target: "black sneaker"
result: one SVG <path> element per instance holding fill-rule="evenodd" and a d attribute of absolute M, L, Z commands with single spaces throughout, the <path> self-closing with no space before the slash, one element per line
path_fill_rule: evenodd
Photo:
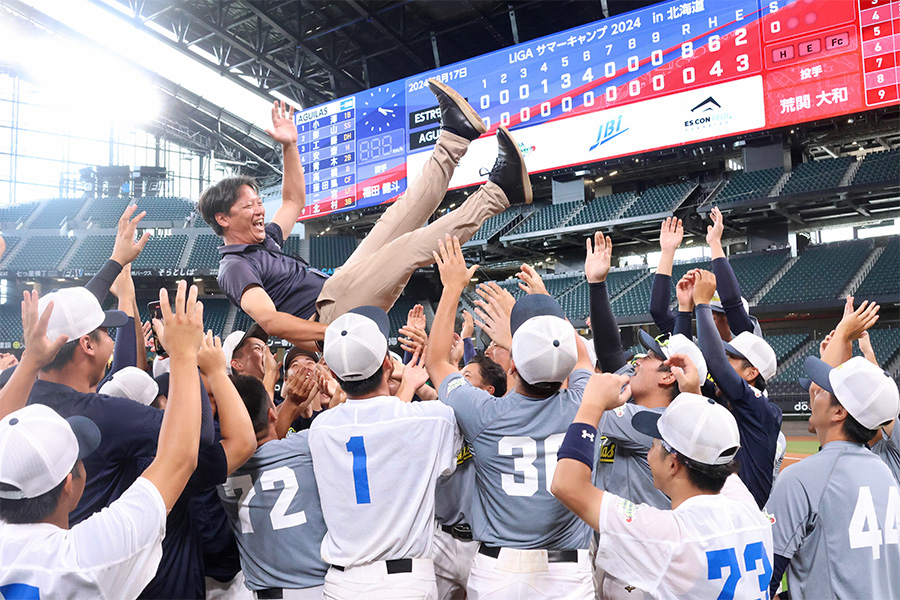
<path fill-rule="evenodd" d="M 437 99 L 441 110 L 441 120 L 443 129 L 466 139 L 473 141 L 486 132 L 486 127 L 478 114 L 460 94 L 445 84 L 435 79 L 429 79 L 427 83 L 430 89 Z"/>
<path fill-rule="evenodd" d="M 496 161 L 487 179 L 499 186 L 504 192 L 511 205 L 531 204 L 533 199 L 532 189 L 524 158 L 517 144 L 506 127 L 500 126 L 497 131 L 498 153 Z"/>

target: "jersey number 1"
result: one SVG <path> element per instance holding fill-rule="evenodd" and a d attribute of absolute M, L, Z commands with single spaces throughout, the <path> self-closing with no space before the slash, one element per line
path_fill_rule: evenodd
<path fill-rule="evenodd" d="M 354 482 L 357 504 L 370 504 L 370 498 L 369 486 L 367 474 L 367 458 L 363 436 L 352 436 L 346 444 L 346 448 L 353 456 L 353 472 Z"/>

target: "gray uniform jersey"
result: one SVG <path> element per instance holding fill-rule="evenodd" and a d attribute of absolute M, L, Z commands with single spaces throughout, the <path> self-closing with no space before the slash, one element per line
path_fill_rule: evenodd
<path fill-rule="evenodd" d="M 471 525 L 471 516 L 472 504 L 475 493 L 475 473 L 473 456 L 470 445 L 466 442 L 457 455 L 457 468 L 451 475 L 437 478 L 435 494 L 435 515 L 438 522 L 442 525 L 450 526 L 460 524 L 466 524 Z"/>
<path fill-rule="evenodd" d="M 301 431 L 281 440 L 270 441 L 259 447 L 251 458 L 228 478 L 225 484 L 219 486 L 219 495 L 237 540 L 245 581 L 251 591 L 276 587 L 294 589 L 322 585 L 327 568 L 320 555 L 320 549 L 325 529 L 308 442 L 308 431 Z"/>
<path fill-rule="evenodd" d="M 553 497 L 549 491 L 557 461 L 557 451 L 580 405 L 583 390 L 591 374 L 589 370 L 575 370 L 569 378 L 569 388 L 545 399 L 530 398 L 514 392 L 499 399 L 467 383 L 461 374 L 448 376 L 440 387 L 439 398 L 452 407 L 465 437 L 470 442 L 475 459 L 476 493 L 472 508 L 472 525 L 474 538 L 494 546 L 528 549 L 565 549 L 588 548 L 591 529 Z"/>
<path fill-rule="evenodd" d="M 630 500 L 637 504 L 646 504 L 655 508 L 666 510 L 671 508 L 671 499 L 653 486 L 653 479 L 646 456 L 652 444 L 652 438 L 634 429 L 632 425 L 632 417 L 639 412 L 648 411 L 663 414 L 664 407 L 649 409 L 629 402 L 611 411 L 604 412 L 598 427 L 601 442 L 595 445 L 595 467 L 593 473 L 593 482 L 596 487 Z"/>
<path fill-rule="evenodd" d="M 900 489 L 884 463 L 863 445 L 842 441 L 829 442 L 820 452 L 784 470 L 773 489 L 765 510 L 773 516 L 774 553 L 790 559 L 787 572 L 789 589 L 793 598 L 898 598 L 900 590 Z"/>
<path fill-rule="evenodd" d="M 900 429 L 898 429 L 898 422 L 900 418 L 895 419 L 893 433 L 898 435 L 888 436 L 886 431 L 882 430 L 882 439 L 871 447 L 872 452 L 879 456 L 885 463 L 891 471 L 898 482 L 900 482 L 900 438 Z"/>

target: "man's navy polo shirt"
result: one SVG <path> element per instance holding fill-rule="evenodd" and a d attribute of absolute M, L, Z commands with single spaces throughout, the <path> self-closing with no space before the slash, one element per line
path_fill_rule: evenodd
<path fill-rule="evenodd" d="M 236 244 L 219 246 L 219 252 L 221 256 L 218 275 L 218 283 L 232 303 L 240 307 L 241 296 L 250 286 L 261 286 L 270 297 L 278 311 L 288 313 L 300 318 L 309 319 L 316 313 L 316 303 L 327 276 L 314 269 L 309 268 L 300 260 L 286 255 L 281 251 L 284 243 L 282 230 L 277 223 L 270 223 L 265 226 L 266 236 L 264 242 L 257 244 Z"/>

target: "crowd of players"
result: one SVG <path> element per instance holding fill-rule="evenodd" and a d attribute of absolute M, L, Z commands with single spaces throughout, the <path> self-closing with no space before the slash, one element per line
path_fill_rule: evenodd
<path fill-rule="evenodd" d="M 676 283 L 677 310 L 669 310 L 673 258 L 684 232 L 677 218 L 663 221 L 650 312 L 662 336 L 640 335 L 645 354 L 625 354 L 605 283 L 613 255 L 612 241 L 599 233 L 586 242 L 585 274 L 590 286 L 591 340 L 578 336 L 534 269 L 524 264 L 518 276 L 527 295 L 518 300 L 494 283 L 479 284 L 476 316 L 457 309 L 477 267 L 466 265 L 460 246 L 489 216 L 532 198 L 523 158 L 509 132 L 498 129 L 498 157 L 488 181 L 460 208 L 422 228 L 436 208 L 468 143 L 486 132 L 476 112 L 446 84 L 429 82 L 442 110 L 442 135 L 424 170 L 334 277 L 328 278 L 280 250 L 303 205 L 303 178 L 290 111 L 276 103 L 270 134 L 285 150 L 284 203 L 268 225 L 252 179 L 228 179 L 205 193 L 198 209 L 224 241 L 219 281 L 230 299 L 256 319 L 252 327 L 220 340 L 205 330 L 196 288 L 179 281 L 174 299 L 163 289 L 154 325 L 141 324 L 129 267 L 149 240 L 134 236 L 142 216 L 131 205 L 121 217 L 112 257 L 86 286 L 24 296 L 21 309 L 26 351 L 0 374 L 0 598 L 575 598 L 892 598 L 900 595 L 900 449 L 893 434 L 900 407 L 897 385 L 876 363 L 867 332 L 878 319 L 879 305 L 848 298 L 842 319 L 805 367 L 818 453 L 778 474 L 785 449 L 781 411 L 765 394 L 777 359 L 746 305 L 722 247 L 723 217 L 715 208 L 707 234 L 713 271 L 694 269 Z M 399 340 L 404 357 L 389 351 L 387 313 L 415 268 L 436 263 L 443 289 L 429 328 L 422 306 L 411 309 Z M 271 333 L 296 344 L 279 362 L 266 345 Z M 492 339 L 484 354 L 474 350 L 475 325 Z M 101 309 L 111 292 L 119 310 Z M 854 342 L 866 356 L 852 358 Z"/>

